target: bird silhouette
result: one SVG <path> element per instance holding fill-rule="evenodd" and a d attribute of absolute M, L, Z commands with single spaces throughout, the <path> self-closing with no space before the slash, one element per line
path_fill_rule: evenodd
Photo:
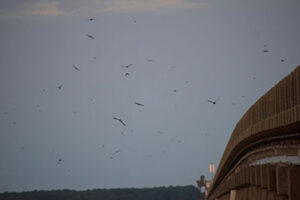
<path fill-rule="evenodd" d="M 141 106 L 145 106 L 141 103 L 135 102 L 136 105 Z"/>
<path fill-rule="evenodd" d="M 80 71 L 80 70 L 77 66 L 73 65 L 73 68 L 78 71 Z"/>
<path fill-rule="evenodd" d="M 61 91 L 63 84 L 62 84 L 58 86 L 58 90 L 59 88 Z"/>
<path fill-rule="evenodd" d="M 111 118 L 118 121 L 123 125 L 126 126 L 126 124 L 120 119 L 115 117 Z"/>
<path fill-rule="evenodd" d="M 114 155 L 120 153 L 122 151 L 119 149 L 117 150 L 112 154 Z"/>
<path fill-rule="evenodd" d="M 281 62 L 284 62 L 286 60 L 282 59 L 281 58 Z"/>
<path fill-rule="evenodd" d="M 121 67 L 123 68 L 128 68 L 132 66 L 134 64 L 131 64 L 127 65 Z"/>
<path fill-rule="evenodd" d="M 87 38 L 88 37 L 92 39 L 95 39 L 93 35 L 87 34 Z"/>
<path fill-rule="evenodd" d="M 125 76 L 129 76 L 131 74 L 127 72 L 126 74 L 125 72 Z"/>
<path fill-rule="evenodd" d="M 207 101 L 210 103 L 211 103 L 215 105 L 217 102 L 218 100 L 219 102 L 220 98 L 217 98 L 217 99 L 213 101 L 213 100 L 208 99 Z"/>
<path fill-rule="evenodd" d="M 94 21 L 95 19 L 94 18 L 90 18 L 89 21 Z"/>
<path fill-rule="evenodd" d="M 62 159 L 58 159 L 58 163 L 62 162 Z"/>
<path fill-rule="evenodd" d="M 262 51 L 266 53 L 270 51 L 268 50 L 264 50 L 265 51 Z"/>

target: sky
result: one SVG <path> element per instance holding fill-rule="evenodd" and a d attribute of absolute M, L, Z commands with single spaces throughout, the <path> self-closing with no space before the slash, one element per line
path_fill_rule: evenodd
<path fill-rule="evenodd" d="M 88 0 L 84 1 L 46 0 L 1 0 L 0 5 L 0 174 L 0 192 L 63 189 L 76 189 L 146 187 L 195 184 L 202 174 L 210 179 L 209 165 L 212 161 L 217 167 L 234 126 L 252 104 L 279 81 L 300 64 L 300 2 L 296 0 L 162 0 Z M 113 118 L 121 119 L 125 125 Z M 217 100 L 216 104 L 208 102 Z"/>

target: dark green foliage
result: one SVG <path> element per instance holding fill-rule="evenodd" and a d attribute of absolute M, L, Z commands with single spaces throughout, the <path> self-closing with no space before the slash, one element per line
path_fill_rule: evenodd
<path fill-rule="evenodd" d="M 140 189 L 129 188 L 119 189 L 99 189 L 83 191 L 67 190 L 40 191 L 16 193 L 8 193 L 8 192 L 0 194 L 0 200 L 199 200 L 199 191 L 196 187 L 192 186 L 178 186 L 174 187 L 170 186 L 168 187 L 142 188 Z"/>

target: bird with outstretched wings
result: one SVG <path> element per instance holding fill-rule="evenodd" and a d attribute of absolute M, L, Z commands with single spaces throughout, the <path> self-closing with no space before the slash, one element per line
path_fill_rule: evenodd
<path fill-rule="evenodd" d="M 127 65 L 121 67 L 123 68 L 128 68 L 132 66 L 134 64 L 131 64 Z"/>
<path fill-rule="evenodd" d="M 218 100 L 219 102 L 220 98 L 215 99 L 217 100 L 212 100 L 208 99 L 207 101 L 210 103 L 214 104 L 214 106 L 217 102 Z"/>
<path fill-rule="evenodd" d="M 119 149 L 117 150 L 112 154 L 114 155 L 120 153 L 122 151 Z"/>
<path fill-rule="evenodd" d="M 141 106 L 145 106 L 141 103 L 135 102 L 136 105 Z"/>
<path fill-rule="evenodd" d="M 118 121 L 123 125 L 126 126 L 126 124 L 120 119 L 115 117 L 111 118 Z"/>
<path fill-rule="evenodd" d="M 87 38 L 88 37 L 92 39 L 95 39 L 93 35 L 87 34 Z"/>
<path fill-rule="evenodd" d="M 73 65 L 73 68 L 78 71 L 80 71 L 80 69 L 75 65 Z"/>

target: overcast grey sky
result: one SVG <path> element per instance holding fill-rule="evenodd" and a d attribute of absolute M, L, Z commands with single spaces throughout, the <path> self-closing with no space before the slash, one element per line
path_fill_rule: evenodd
<path fill-rule="evenodd" d="M 32 0 L 0 0 L 0 192 L 57 189 L 81 189 L 127 187 L 144 187 L 194 184 L 201 174 L 208 176 L 208 166 L 210 162 L 218 163 L 234 126 L 249 107 L 263 94 L 300 64 L 300 2 L 296 0 L 202 0 L 92 0 L 80 1 L 46 0 L 42 1 Z M 220 99 L 214 106 L 208 100 Z M 122 119 L 126 126 L 117 121 L 113 117 Z M 145 104 L 138 107 L 135 102 Z M 121 68 L 130 64 L 130 68 Z M 80 71 L 76 70 L 73 65 L 77 66 Z"/>

